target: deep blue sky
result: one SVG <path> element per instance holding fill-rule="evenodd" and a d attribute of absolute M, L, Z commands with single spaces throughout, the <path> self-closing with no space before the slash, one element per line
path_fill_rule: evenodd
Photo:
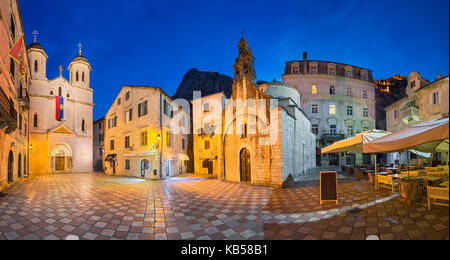
<path fill-rule="evenodd" d="M 77 55 L 77 42 L 84 43 L 83 55 L 87 57 L 92 65 L 91 86 L 94 90 L 94 120 L 105 114 L 122 85 L 145 85 L 161 87 L 170 95 L 174 94 L 184 74 L 191 68 L 217 72 L 231 76 L 233 72 L 232 66 L 237 53 L 237 46 L 243 29 L 256 58 L 256 72 L 259 80 L 281 79 L 286 60 L 300 60 L 302 51 L 308 51 L 310 59 L 335 61 L 371 69 L 375 79 L 386 78 L 394 74 L 408 75 L 412 71 L 419 71 L 426 79 L 435 80 L 437 73 L 448 75 L 449 67 L 449 0 L 396 0 L 282 1 L 209 0 L 203 1 L 191 0 L 169 1 L 157 0 L 82 0 L 74 1 L 52 0 L 19 0 L 27 42 L 32 43 L 32 30 L 38 30 L 40 34 L 38 40 L 44 47 L 49 57 L 47 68 L 47 78 L 53 78 L 59 75 L 58 66 L 62 65 L 67 68 L 72 58 Z"/>

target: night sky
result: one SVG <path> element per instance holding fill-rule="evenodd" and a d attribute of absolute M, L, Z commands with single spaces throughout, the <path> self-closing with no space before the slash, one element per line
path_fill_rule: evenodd
<path fill-rule="evenodd" d="M 255 57 L 258 80 L 281 80 L 286 60 L 300 60 L 303 51 L 307 51 L 310 59 L 334 61 L 371 69 L 375 79 L 382 79 L 397 74 L 408 75 L 412 71 L 418 71 L 428 80 L 435 80 L 437 74 L 449 75 L 449 0 L 391 0 L 295 1 L 192 0 L 168 1 L 130 0 L 126 1 L 98 0 L 65 1 L 61 0 L 19 0 L 27 43 L 32 43 L 32 30 L 39 30 L 38 42 L 43 45 L 48 56 L 47 77 L 51 79 L 59 75 L 58 66 L 62 65 L 66 70 L 73 57 L 78 54 L 77 43 L 84 43 L 83 54 L 88 58 L 93 69 L 91 76 L 91 86 L 94 90 L 94 120 L 104 115 L 123 85 L 144 85 L 161 87 L 170 95 L 174 94 L 185 73 L 191 68 L 216 72 L 232 76 L 234 59 L 237 55 L 236 47 L 242 35 L 243 30 Z M 68 78 L 67 69 L 63 74 Z"/>

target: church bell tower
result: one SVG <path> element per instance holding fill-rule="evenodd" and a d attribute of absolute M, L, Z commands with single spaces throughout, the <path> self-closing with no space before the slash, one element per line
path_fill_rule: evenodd
<path fill-rule="evenodd" d="M 234 65 L 233 64 L 234 70 L 233 90 L 232 97 L 235 98 L 245 98 L 247 93 L 257 87 L 256 80 L 256 72 L 254 67 L 254 63 L 255 59 L 249 47 L 248 43 L 244 37 L 240 41 L 238 47 L 239 53 Z"/>

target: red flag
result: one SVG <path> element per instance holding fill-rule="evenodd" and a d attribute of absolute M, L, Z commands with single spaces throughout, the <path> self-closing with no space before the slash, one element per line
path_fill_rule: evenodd
<path fill-rule="evenodd" d="M 17 41 L 11 49 L 8 54 L 13 60 L 19 64 L 19 73 L 20 77 L 24 77 L 25 73 L 25 68 L 23 60 L 24 51 L 23 53 L 24 45 L 24 36 L 22 33 L 22 35 Z"/>

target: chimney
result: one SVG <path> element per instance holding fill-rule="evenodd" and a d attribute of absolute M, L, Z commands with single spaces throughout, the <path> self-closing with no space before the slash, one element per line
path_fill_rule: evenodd
<path fill-rule="evenodd" d="M 440 80 L 444 77 L 440 74 L 437 75 L 437 80 Z"/>
<path fill-rule="evenodd" d="M 307 52 L 303 52 L 303 73 L 306 74 L 308 73 L 308 67 L 307 56 Z"/>

